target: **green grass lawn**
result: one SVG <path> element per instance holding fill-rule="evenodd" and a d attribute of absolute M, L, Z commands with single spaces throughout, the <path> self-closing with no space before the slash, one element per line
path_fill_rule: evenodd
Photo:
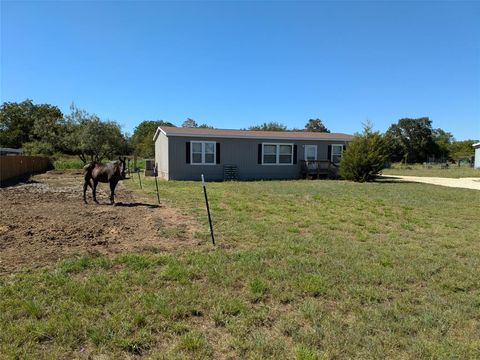
<path fill-rule="evenodd" d="M 465 177 L 480 177 L 480 169 L 476 169 L 466 166 L 450 165 L 448 169 L 443 169 L 439 166 L 426 167 L 421 164 L 410 164 L 406 166 L 399 164 L 393 164 L 391 168 L 382 170 L 383 175 L 395 175 L 410 176 L 433 177 L 458 178 Z"/>
<path fill-rule="evenodd" d="M 406 183 L 379 183 L 357 184 L 344 181 L 266 181 L 209 183 L 208 188 L 218 245 L 214 249 L 210 242 L 201 184 L 192 182 L 160 182 L 161 199 L 197 220 L 200 226 L 197 235 L 205 244 L 197 248 L 152 254 L 124 254 L 114 258 L 88 257 L 67 260 L 47 270 L 39 270 L 0 278 L 0 358 L 71 358 L 89 354 L 114 358 L 138 355 L 154 358 L 275 358 L 319 359 L 326 358 L 478 358 L 480 351 L 480 224 L 478 215 L 479 191 Z M 142 178 L 146 190 L 154 195 L 153 178 Z M 127 186 L 138 187 L 130 179 Z"/>

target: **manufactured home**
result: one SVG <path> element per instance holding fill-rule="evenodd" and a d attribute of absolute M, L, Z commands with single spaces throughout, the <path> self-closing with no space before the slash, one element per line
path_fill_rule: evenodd
<path fill-rule="evenodd" d="M 342 154 L 354 136 L 340 133 L 326 133 L 299 131 L 266 131 L 230 130 L 199 128 L 181 128 L 160 126 L 154 135 L 155 149 L 155 163 L 159 177 L 168 180 L 200 180 L 200 175 L 204 174 L 207 180 L 215 180 L 238 179 L 242 180 L 259 179 L 293 179 L 309 176 L 336 175 Z"/>

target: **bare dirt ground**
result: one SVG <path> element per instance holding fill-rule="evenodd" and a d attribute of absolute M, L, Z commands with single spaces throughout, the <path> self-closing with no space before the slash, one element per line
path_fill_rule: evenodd
<path fill-rule="evenodd" d="M 83 178 L 80 172 L 70 171 L 63 172 L 52 171 L 45 174 L 35 176 L 32 182 L 11 187 L 0 189 L 0 274 L 8 273 L 45 266 L 66 257 L 89 253 L 106 254 L 115 254 L 132 251 L 141 252 L 155 252 L 187 246 L 198 246 L 198 241 L 194 239 L 196 224 L 190 219 L 164 204 L 158 206 L 155 199 L 147 198 L 139 192 L 133 192 L 125 187 L 121 182 L 117 186 L 115 199 L 118 205 L 108 206 L 109 184 L 100 184 L 96 194 L 100 205 L 93 203 L 89 188 L 88 205 L 83 204 L 82 193 Z"/>
<path fill-rule="evenodd" d="M 452 178 L 430 177 L 409 176 L 393 175 L 388 175 L 383 178 L 393 179 L 402 181 L 417 182 L 449 187 L 462 188 L 480 190 L 480 178 L 473 178 L 475 177 L 467 178 Z"/>

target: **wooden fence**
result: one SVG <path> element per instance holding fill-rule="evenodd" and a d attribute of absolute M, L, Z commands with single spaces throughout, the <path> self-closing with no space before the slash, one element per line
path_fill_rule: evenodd
<path fill-rule="evenodd" d="M 26 178 L 33 174 L 44 172 L 53 168 L 51 160 L 47 157 L 27 156 L 0 156 L 0 187 Z"/>

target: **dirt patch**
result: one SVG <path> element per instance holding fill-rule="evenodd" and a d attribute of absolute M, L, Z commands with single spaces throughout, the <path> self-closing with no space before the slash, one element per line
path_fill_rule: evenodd
<path fill-rule="evenodd" d="M 52 171 L 35 177 L 31 182 L 12 187 L 0 189 L 0 274 L 45 266 L 66 257 L 88 253 L 111 254 L 134 251 L 141 252 L 155 252 L 175 249 L 180 247 L 201 245 L 193 236 L 196 228 L 195 222 L 164 204 L 158 206 L 155 200 L 128 189 L 120 182 L 116 190 L 116 206 L 108 205 L 109 190 L 107 184 L 100 184 L 96 195 L 101 205 L 94 205 L 89 189 L 88 205 L 83 204 L 82 195 L 82 176 L 78 171 L 66 172 Z"/>

